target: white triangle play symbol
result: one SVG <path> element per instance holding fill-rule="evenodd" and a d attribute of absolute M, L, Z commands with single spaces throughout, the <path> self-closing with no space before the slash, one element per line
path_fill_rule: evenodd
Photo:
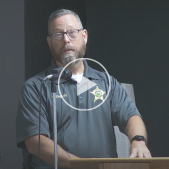
<path fill-rule="evenodd" d="M 83 76 L 81 81 L 79 84 L 77 81 L 77 96 L 84 92 L 97 85 L 97 84 L 91 81 Z"/>

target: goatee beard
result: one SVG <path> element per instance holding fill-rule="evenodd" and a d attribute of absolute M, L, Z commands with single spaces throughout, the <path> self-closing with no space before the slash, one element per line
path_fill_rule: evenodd
<path fill-rule="evenodd" d="M 78 58 L 76 55 L 76 52 L 74 55 L 68 54 L 66 54 L 60 57 L 60 59 L 61 63 L 65 66 L 66 65 L 72 61 Z M 73 62 L 69 65 L 71 65 L 75 64 L 75 62 Z"/>
<path fill-rule="evenodd" d="M 51 50 L 53 56 L 56 62 L 58 62 L 65 66 L 66 65 L 71 62 L 72 62 L 69 66 L 74 65 L 76 62 L 77 61 L 73 62 L 71 61 L 78 59 L 79 58 L 83 58 L 84 54 L 85 56 L 86 49 L 86 45 L 84 41 L 82 41 L 82 43 L 81 48 L 77 51 L 73 46 L 69 45 L 65 45 L 63 49 L 62 50 L 62 51 L 68 49 L 72 49 L 73 52 L 69 54 L 65 54 L 59 55 L 54 52 L 54 50 Z"/>

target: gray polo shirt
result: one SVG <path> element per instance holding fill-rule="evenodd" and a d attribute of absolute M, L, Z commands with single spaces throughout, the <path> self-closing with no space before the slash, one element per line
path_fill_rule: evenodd
<path fill-rule="evenodd" d="M 85 77 L 97 84 L 97 85 L 77 96 L 77 82 L 72 79 L 62 81 L 61 79 L 62 84 L 60 84 L 61 96 L 57 90 L 56 95 L 57 121 L 57 135 L 58 139 L 57 141 L 60 146 L 67 151 L 77 156 L 84 158 L 100 158 L 117 157 L 115 135 L 113 126 L 118 126 L 123 133 L 127 122 L 131 116 L 140 115 L 135 105 L 128 97 L 125 91 L 119 83 L 111 75 L 111 90 L 109 96 L 103 104 L 97 108 L 89 111 L 84 111 L 76 110 L 70 107 L 62 100 L 61 95 L 66 100 L 66 102 L 76 108 L 83 109 L 89 109 L 94 107 L 101 103 L 105 98 L 108 92 L 108 78 L 105 72 L 101 72 L 90 68 L 85 60 L 84 62 L 85 68 L 84 77 Z M 34 135 L 39 134 L 39 97 L 41 81 L 46 76 L 52 73 L 52 70 L 57 67 L 54 63 L 52 66 L 26 81 L 22 89 L 19 102 L 16 121 L 16 128 L 17 146 L 23 149 L 25 148 L 24 140 Z M 52 110 L 51 87 L 51 82 L 47 80 L 42 89 L 42 106 L 41 129 L 41 134 L 46 134 L 49 138 L 53 139 L 53 119 Z M 33 155 L 33 163 L 36 164 L 37 160 Z M 41 160 L 41 165 L 48 165 Z M 56 81 L 56 88 L 58 86 Z"/>

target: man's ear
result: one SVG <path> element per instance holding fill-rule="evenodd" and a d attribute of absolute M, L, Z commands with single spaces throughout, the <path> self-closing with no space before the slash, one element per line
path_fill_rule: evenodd
<path fill-rule="evenodd" d="M 49 36 L 47 36 L 47 42 L 50 49 L 51 49 L 51 41 Z"/>
<path fill-rule="evenodd" d="M 86 29 L 84 29 L 82 34 L 83 36 L 83 38 L 85 42 L 86 45 L 87 43 L 88 37 L 88 33 Z"/>

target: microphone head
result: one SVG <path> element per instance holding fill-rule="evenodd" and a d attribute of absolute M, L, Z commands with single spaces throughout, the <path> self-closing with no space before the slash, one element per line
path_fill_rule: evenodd
<path fill-rule="evenodd" d="M 62 76 L 61 77 L 66 80 L 69 80 L 71 78 L 72 74 L 71 70 L 69 69 L 65 69 L 63 72 Z"/>
<path fill-rule="evenodd" d="M 58 79 L 61 72 L 63 68 L 64 67 L 59 67 L 54 69 L 53 69 L 52 73 L 53 75 L 52 79 L 55 80 L 57 80 Z M 67 80 L 69 80 L 71 78 L 72 74 L 71 70 L 69 69 L 64 69 L 64 71 L 62 73 L 61 78 Z"/>

